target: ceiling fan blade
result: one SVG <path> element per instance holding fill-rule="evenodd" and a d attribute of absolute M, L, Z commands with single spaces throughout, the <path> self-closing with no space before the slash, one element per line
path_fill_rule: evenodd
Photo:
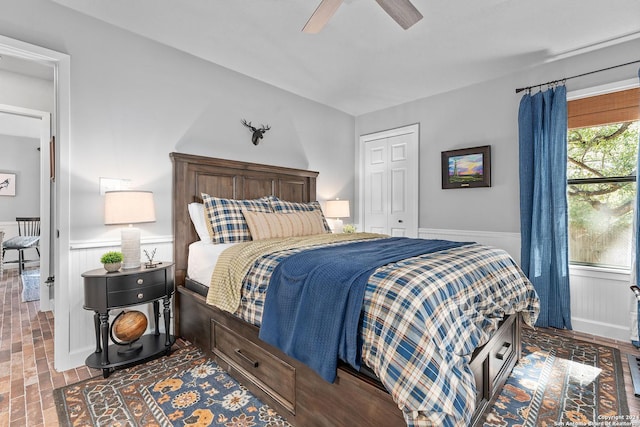
<path fill-rule="evenodd" d="M 343 0 L 322 0 L 321 2 L 305 25 L 302 30 L 303 32 L 313 34 L 318 33 L 323 28 L 343 2 Z"/>
<path fill-rule="evenodd" d="M 423 16 L 409 0 L 376 0 L 377 3 L 405 30 L 409 28 L 423 18 Z"/>

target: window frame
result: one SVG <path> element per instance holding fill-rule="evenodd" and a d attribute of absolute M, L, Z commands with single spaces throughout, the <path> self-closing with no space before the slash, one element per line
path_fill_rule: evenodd
<path fill-rule="evenodd" d="M 637 78 L 567 93 L 567 130 L 579 128 L 600 126 L 628 121 L 640 121 L 640 102 L 629 103 L 630 99 L 640 100 L 640 84 Z M 639 182 L 636 175 L 615 177 L 600 177 L 567 179 L 567 189 L 571 185 Z M 608 271 L 616 270 L 629 272 L 630 267 L 613 267 L 602 264 L 583 263 L 569 260 L 569 268 L 584 268 Z M 608 118 L 602 123 L 593 121 L 594 115 L 604 115 Z M 600 108 L 604 104 L 609 108 Z M 640 142 L 638 148 L 640 151 Z"/>

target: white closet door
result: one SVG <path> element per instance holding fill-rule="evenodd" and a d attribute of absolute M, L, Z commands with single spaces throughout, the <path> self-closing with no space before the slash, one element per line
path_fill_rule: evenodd
<path fill-rule="evenodd" d="M 365 144 L 365 168 L 364 191 L 364 228 L 366 232 L 389 234 L 388 223 L 388 211 L 389 199 L 388 182 L 387 139 L 374 140 Z"/>
<path fill-rule="evenodd" d="M 363 158 L 362 194 L 364 231 L 388 234 L 394 236 L 418 237 L 419 160 L 418 151 L 419 141 L 418 124 L 401 128 L 368 135 L 361 137 L 361 151 Z"/>

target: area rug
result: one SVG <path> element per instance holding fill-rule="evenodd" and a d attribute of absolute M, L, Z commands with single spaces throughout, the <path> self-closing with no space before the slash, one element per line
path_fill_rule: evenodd
<path fill-rule="evenodd" d="M 584 426 L 603 426 L 608 425 L 631 426 L 625 391 L 621 358 L 619 350 L 606 346 L 556 335 L 539 329 L 522 328 L 522 357 L 511 374 L 485 422 L 485 427 Z"/>
<path fill-rule="evenodd" d="M 54 397 L 61 426 L 201 426 L 247 427 L 292 427 L 273 410 L 261 402 L 233 379 L 216 364 L 191 345 L 174 351 L 170 357 L 163 357 L 150 362 L 114 372 L 106 380 L 100 376 L 54 390 Z"/>
<path fill-rule="evenodd" d="M 24 270 L 21 275 L 21 280 L 23 287 L 21 296 L 22 302 L 34 301 L 39 300 L 40 294 L 40 271 L 37 269 L 32 269 L 28 270 Z"/>
<path fill-rule="evenodd" d="M 61 426 L 166 426 L 290 427 L 288 423 L 274 411 L 262 403 L 192 345 L 177 350 L 169 357 L 163 357 L 144 364 L 116 371 L 106 380 L 101 376 L 54 390 L 54 396 Z M 486 427 L 584 426 L 631 425 L 625 393 L 621 358 L 618 349 L 547 333 L 542 329 L 533 330 L 523 327 L 523 357 L 516 366 L 485 422 Z"/>

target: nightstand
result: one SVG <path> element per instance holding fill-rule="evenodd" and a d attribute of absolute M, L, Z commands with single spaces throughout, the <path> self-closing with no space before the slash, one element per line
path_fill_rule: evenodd
<path fill-rule="evenodd" d="M 171 314 L 170 299 L 174 292 L 174 263 L 163 262 L 152 268 L 147 268 L 143 265 L 139 268 L 128 269 L 110 273 L 102 268 L 83 273 L 84 283 L 84 309 L 95 311 L 94 318 L 96 345 L 96 351 L 88 356 L 85 362 L 87 366 L 103 370 L 103 377 L 107 378 L 114 369 L 126 365 L 131 365 L 154 358 L 162 354 L 169 354 L 175 339 L 170 333 L 170 321 Z M 141 336 L 135 343 L 143 345 L 140 351 L 132 354 L 125 351 L 118 351 L 123 347 L 115 344 L 109 345 L 110 331 L 109 310 L 138 305 L 152 302 L 153 306 L 155 331 Z M 165 334 L 159 332 L 159 304 L 161 299 L 164 307 L 163 313 Z"/>

